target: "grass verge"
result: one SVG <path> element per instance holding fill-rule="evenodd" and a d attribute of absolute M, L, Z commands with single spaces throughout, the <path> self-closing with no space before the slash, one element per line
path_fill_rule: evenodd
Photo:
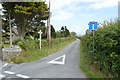
<path fill-rule="evenodd" d="M 74 39 L 59 39 L 61 40 L 55 39 L 51 41 L 53 41 L 49 46 L 47 45 L 48 46 L 43 46 L 41 50 L 37 48 L 34 48 L 26 50 L 27 51 L 23 50 L 22 53 L 18 56 L 14 57 L 9 61 L 12 63 L 20 64 L 21 63 L 30 62 L 35 61 L 47 56 L 52 54 L 63 49 L 67 46 L 74 41 L 75 41 L 75 37 Z"/>
<path fill-rule="evenodd" d="M 99 79 L 100 78 L 105 78 L 105 77 L 104 73 L 99 70 L 98 67 L 100 67 L 96 64 L 92 65 L 90 60 L 88 60 L 90 59 L 86 57 L 86 54 L 83 50 L 83 46 L 84 45 L 80 44 L 80 67 L 85 73 L 88 78 L 90 78 L 90 80 L 93 80 L 97 78 Z M 88 57 L 89 57 L 89 56 L 88 55 Z"/>

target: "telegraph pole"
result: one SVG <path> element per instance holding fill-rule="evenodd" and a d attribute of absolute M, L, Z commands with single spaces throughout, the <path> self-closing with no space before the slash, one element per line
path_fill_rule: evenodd
<path fill-rule="evenodd" d="M 49 1 L 49 11 L 48 16 L 49 14 L 47 22 L 47 38 L 49 45 L 51 41 L 51 31 L 50 18 L 50 14 L 51 16 L 50 9 L 51 5 L 50 4 L 50 0 Z"/>
<path fill-rule="evenodd" d="M 9 11 L 9 21 L 10 33 L 10 47 L 13 47 L 12 42 L 12 33 L 11 20 L 11 11 Z"/>

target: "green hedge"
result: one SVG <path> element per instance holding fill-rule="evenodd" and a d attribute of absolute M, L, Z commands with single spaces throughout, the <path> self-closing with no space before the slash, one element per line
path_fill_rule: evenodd
<path fill-rule="evenodd" d="M 19 41 L 18 44 L 22 49 L 26 51 L 27 50 L 36 49 L 34 48 L 38 49 L 39 47 L 39 41 L 37 40 L 32 40 L 28 41 Z"/>
<path fill-rule="evenodd" d="M 105 23 L 103 28 L 99 28 L 96 32 L 95 30 L 95 38 L 94 36 L 95 41 L 94 45 L 95 45 L 94 63 L 95 65 L 96 63 L 100 65 L 100 70 L 105 71 L 103 72 L 109 73 L 113 76 L 111 77 L 120 77 L 120 22 L 117 20 L 116 20 L 114 21 L 107 22 L 107 25 L 105 25 Z M 82 36 L 81 41 L 82 46 L 83 48 L 83 52 L 85 52 L 90 60 L 88 61 L 92 62 L 92 31 L 90 34 Z"/>

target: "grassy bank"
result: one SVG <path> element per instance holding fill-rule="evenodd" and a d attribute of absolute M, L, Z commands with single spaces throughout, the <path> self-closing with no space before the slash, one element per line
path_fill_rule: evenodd
<path fill-rule="evenodd" d="M 92 65 L 91 62 L 91 61 L 88 57 L 87 55 L 86 57 L 86 53 L 87 52 L 83 51 L 83 46 L 81 42 L 80 47 L 80 68 L 85 72 L 86 76 L 92 80 L 96 78 L 104 78 L 105 76 L 104 75 L 99 69 L 98 65 L 94 65 L 96 64 Z"/>
<path fill-rule="evenodd" d="M 50 45 L 47 44 L 47 40 L 42 40 L 42 48 L 40 51 L 39 46 L 39 41 L 27 41 L 23 43 L 20 42 L 19 45 L 20 45 L 22 49 L 22 53 L 18 56 L 15 57 L 10 60 L 11 63 L 18 63 L 16 64 L 22 63 L 35 61 L 47 56 L 52 54 L 63 49 L 64 48 L 74 41 L 75 41 L 75 38 L 56 38 L 58 39 L 53 39 Z"/>

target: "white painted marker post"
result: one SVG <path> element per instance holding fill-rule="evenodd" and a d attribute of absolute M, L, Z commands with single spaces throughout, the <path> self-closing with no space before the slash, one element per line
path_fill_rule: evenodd
<path fill-rule="evenodd" d="M 40 42 L 39 46 L 41 51 L 41 34 L 42 34 L 41 30 L 38 32 L 40 36 L 40 40 L 39 38 Z"/>

